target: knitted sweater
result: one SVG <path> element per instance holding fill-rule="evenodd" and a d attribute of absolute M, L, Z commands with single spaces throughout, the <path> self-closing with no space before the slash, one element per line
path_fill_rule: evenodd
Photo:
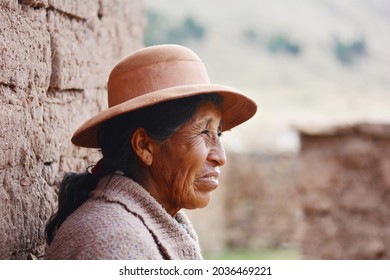
<path fill-rule="evenodd" d="M 120 175 L 115 175 L 111 178 L 107 177 L 101 179 L 90 198 L 65 220 L 58 230 L 53 241 L 46 252 L 45 259 L 185 259 L 202 259 L 197 236 L 191 224 L 185 214 L 180 210 L 173 219 L 160 204 L 143 188 L 132 180 Z"/>

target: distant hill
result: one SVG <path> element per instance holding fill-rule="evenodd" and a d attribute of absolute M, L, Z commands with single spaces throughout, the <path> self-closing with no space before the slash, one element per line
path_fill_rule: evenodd
<path fill-rule="evenodd" d="M 174 42 L 189 46 L 203 59 L 208 69 L 212 81 L 236 87 L 248 94 L 258 102 L 259 112 L 254 119 L 241 127 L 226 140 L 228 148 L 236 151 L 259 149 L 279 149 L 296 148 L 296 137 L 287 126 L 297 123 L 324 123 L 366 121 L 389 122 L 390 116 L 390 2 L 386 0 L 339 1 L 335 0 L 305 0 L 295 1 L 273 0 L 264 1 L 250 0 L 235 1 L 231 0 L 170 0 L 160 1 L 144 0 L 148 14 L 159 17 L 160 22 L 154 25 L 150 25 L 144 38 L 149 38 L 149 33 L 158 30 L 155 43 Z M 183 34 L 183 29 L 190 33 L 201 29 L 203 33 L 197 36 Z M 172 37 L 163 37 L 170 32 Z"/>

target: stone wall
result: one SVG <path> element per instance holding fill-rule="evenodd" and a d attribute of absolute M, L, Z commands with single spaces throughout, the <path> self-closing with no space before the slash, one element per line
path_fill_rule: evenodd
<path fill-rule="evenodd" d="M 300 159 L 299 178 L 297 184 L 302 212 L 302 221 L 300 229 L 300 247 L 303 258 L 310 259 L 390 259 L 390 125 L 380 124 L 354 124 L 356 125 L 329 127 L 317 130 L 305 128 L 300 128 L 302 145 Z"/>
<path fill-rule="evenodd" d="M 94 0 L 78 1 L 56 0 L 1 0 L 0 6 L 0 177 L 0 259 L 25 259 L 29 256 L 41 256 L 44 251 L 44 225 L 55 208 L 56 196 L 55 187 L 66 171 L 82 171 L 98 156 L 97 152 L 77 148 L 71 145 L 70 138 L 75 129 L 85 120 L 107 106 L 105 88 L 109 71 L 120 58 L 132 51 L 141 47 L 145 17 L 141 0 Z"/>

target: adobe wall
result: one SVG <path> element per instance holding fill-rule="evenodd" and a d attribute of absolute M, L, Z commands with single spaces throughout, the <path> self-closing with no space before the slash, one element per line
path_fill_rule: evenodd
<path fill-rule="evenodd" d="M 297 162 L 295 153 L 276 153 L 270 154 L 255 153 L 251 154 L 230 154 L 228 163 L 224 172 L 226 185 L 224 207 L 224 211 L 226 218 L 226 242 L 229 247 L 238 248 L 248 248 L 277 247 L 289 245 L 294 245 L 295 239 L 296 217 L 298 206 L 294 185 L 294 181 Z"/>
<path fill-rule="evenodd" d="M 304 128 L 300 129 L 302 145 L 300 157 L 299 179 L 297 185 L 301 208 L 300 247 L 303 259 L 390 259 L 390 125 L 380 124 L 356 124 L 354 125 L 330 127 L 318 130 Z"/>
<path fill-rule="evenodd" d="M 227 163 L 222 168 L 220 184 L 219 188 L 213 192 L 211 201 L 205 209 L 197 209 L 189 213 L 199 236 L 200 242 L 203 250 L 209 253 L 217 252 L 227 247 L 236 249 L 245 248 L 253 249 L 267 247 L 296 246 L 296 229 L 298 208 L 299 204 L 296 197 L 295 180 L 297 161 L 297 155 L 293 153 L 280 153 L 276 152 L 271 154 L 255 153 L 250 154 L 242 153 L 227 152 Z"/>
<path fill-rule="evenodd" d="M 54 188 L 66 171 L 82 171 L 98 156 L 96 152 L 76 148 L 70 144 L 70 136 L 81 123 L 94 114 L 106 107 L 105 86 L 109 71 L 120 58 L 132 51 L 141 47 L 145 17 L 141 0 L 94 0 L 78 1 L 56 0 L 2 0 L 0 6 L 0 177 L 0 259 L 24 259 L 34 256 L 41 256 L 44 251 L 44 225 L 53 211 L 57 197 Z"/>

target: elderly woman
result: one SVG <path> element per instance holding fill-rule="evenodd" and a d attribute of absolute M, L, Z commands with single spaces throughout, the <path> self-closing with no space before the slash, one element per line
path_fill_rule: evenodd
<path fill-rule="evenodd" d="M 237 90 L 226 86 L 211 84 L 204 65 L 197 55 L 185 47 L 174 45 L 162 45 L 141 49 L 124 58 L 111 72 L 108 82 L 108 100 L 109 108 L 84 123 L 73 135 L 72 142 L 78 146 L 101 149 L 102 158 L 90 172 L 79 174 L 67 174 L 60 185 L 58 210 L 46 226 L 48 246 L 45 259 L 202 259 L 197 236 L 191 224 L 182 209 L 192 209 L 204 207 L 209 203 L 211 192 L 219 186 L 220 167 L 227 161 L 220 139 L 223 131 L 229 130 L 251 118 L 256 113 L 256 104 Z"/>

